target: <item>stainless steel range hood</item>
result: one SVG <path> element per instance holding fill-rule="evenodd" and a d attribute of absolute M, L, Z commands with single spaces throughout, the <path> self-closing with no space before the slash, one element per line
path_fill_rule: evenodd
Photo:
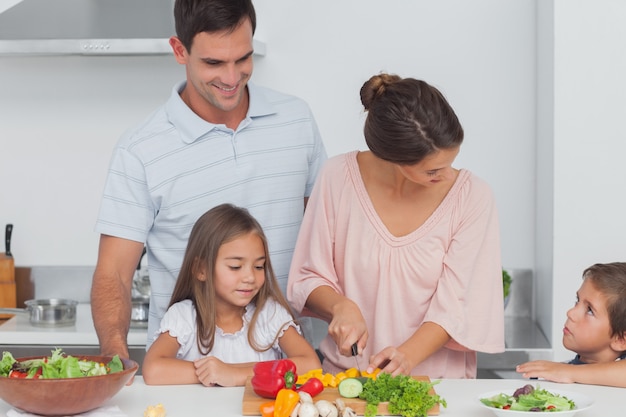
<path fill-rule="evenodd" d="M 175 34 L 173 14 L 173 0 L 0 0 L 0 55 L 140 55 L 171 54 L 171 49 L 167 40 Z M 262 43 L 255 41 L 255 54 L 264 55 L 266 46 Z"/>

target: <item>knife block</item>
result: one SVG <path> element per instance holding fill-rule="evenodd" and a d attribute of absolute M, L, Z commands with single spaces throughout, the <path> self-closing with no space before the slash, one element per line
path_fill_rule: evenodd
<path fill-rule="evenodd" d="M 0 308 L 16 308 L 16 288 L 15 273 L 14 260 L 12 256 L 7 256 L 4 252 L 0 256 Z"/>

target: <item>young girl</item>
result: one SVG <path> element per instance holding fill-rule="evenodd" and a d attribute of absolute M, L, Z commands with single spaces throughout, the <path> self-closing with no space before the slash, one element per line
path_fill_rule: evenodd
<path fill-rule="evenodd" d="M 192 229 L 183 262 L 168 309 L 161 322 L 158 336 L 147 352 L 143 365 L 143 377 L 146 384 L 184 384 L 201 383 L 206 386 L 242 386 L 252 373 L 255 362 L 282 358 L 283 353 L 295 363 L 301 373 L 321 366 L 317 354 L 302 335 L 279 288 L 270 263 L 266 238 L 260 224 L 244 209 L 223 203 L 202 215 Z"/>
<path fill-rule="evenodd" d="M 547 361 L 532 361 L 517 366 L 516 370 L 528 378 L 542 378 L 556 382 L 593 384 L 626 387 L 626 334 L 626 263 L 617 262 L 605 264 L 594 264 L 583 272 L 583 282 L 577 293 L 576 303 L 567 313 L 567 318 L 563 331 L 563 346 L 576 354 L 575 358 L 567 363 Z"/>

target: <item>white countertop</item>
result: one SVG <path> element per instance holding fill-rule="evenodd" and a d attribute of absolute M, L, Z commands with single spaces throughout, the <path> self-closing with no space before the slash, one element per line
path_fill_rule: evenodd
<path fill-rule="evenodd" d="M 0 325 L 0 345 L 46 345 L 55 346 L 70 345 L 97 346 L 99 342 L 93 324 L 90 303 L 79 303 L 77 307 L 75 325 L 69 326 L 46 327 L 34 326 L 30 324 L 30 313 L 25 311 L 24 313 L 16 313 L 15 316 Z M 130 328 L 127 341 L 129 346 L 146 346 L 146 329 L 138 329 Z"/>
<path fill-rule="evenodd" d="M 169 417 L 187 417 L 195 415 L 213 415 L 222 417 L 241 416 L 244 387 L 229 388 L 213 387 L 205 387 L 201 385 L 159 386 L 146 386 L 140 376 L 136 376 L 133 384 L 125 387 L 103 406 L 117 406 L 129 417 L 141 416 L 149 405 L 163 404 Z M 441 408 L 440 415 L 444 417 L 496 417 L 493 413 L 479 404 L 478 399 L 485 392 L 496 390 L 508 390 L 520 387 L 524 382 L 519 380 L 493 379 L 463 380 L 450 379 L 442 381 L 434 387 L 436 392 L 448 402 L 447 408 Z M 622 415 L 624 389 L 589 385 L 571 384 L 559 384 L 541 381 L 538 383 L 544 388 L 581 392 L 593 398 L 595 402 L 590 409 L 577 413 L 575 417 L 610 416 Z M 12 408 L 0 399 L 0 416 L 7 412 Z"/>

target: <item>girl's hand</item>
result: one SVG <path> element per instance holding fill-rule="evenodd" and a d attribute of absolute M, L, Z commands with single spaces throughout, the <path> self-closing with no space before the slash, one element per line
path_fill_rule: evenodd
<path fill-rule="evenodd" d="M 394 376 L 402 374 L 403 375 L 409 375 L 414 366 L 410 361 L 406 354 L 399 348 L 393 346 L 389 346 L 370 358 L 370 362 L 367 368 L 367 373 L 372 373 L 376 368 L 380 368 L 382 372 L 388 373 Z"/>
<path fill-rule="evenodd" d="M 337 345 L 341 354 L 345 356 L 352 356 L 352 345 L 356 342 L 359 348 L 359 352 L 362 352 L 366 345 L 368 337 L 367 327 L 365 321 L 359 308 L 354 302 L 344 297 L 343 300 L 334 305 L 332 318 L 328 327 L 328 332 Z"/>
<path fill-rule="evenodd" d="M 239 373 L 235 367 L 225 363 L 213 356 L 208 356 L 194 361 L 194 365 L 196 370 L 196 375 L 201 383 L 206 386 L 237 386 L 242 385 L 240 380 Z"/>

